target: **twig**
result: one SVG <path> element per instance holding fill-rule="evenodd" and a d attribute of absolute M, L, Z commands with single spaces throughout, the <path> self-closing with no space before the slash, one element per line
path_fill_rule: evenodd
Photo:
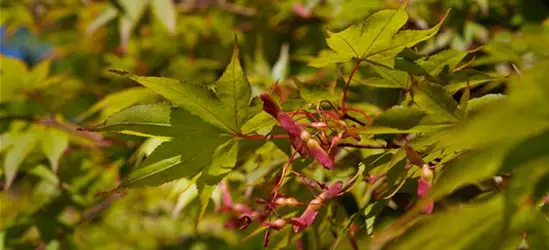
<path fill-rule="evenodd" d="M 342 118 L 344 119 L 348 119 L 357 123 L 361 125 L 362 126 L 364 126 L 367 125 L 356 118 L 355 117 L 348 115 L 350 114 L 345 113 Z"/>

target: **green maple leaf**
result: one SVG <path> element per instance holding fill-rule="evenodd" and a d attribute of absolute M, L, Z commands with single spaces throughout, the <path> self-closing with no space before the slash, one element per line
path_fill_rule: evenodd
<path fill-rule="evenodd" d="M 396 9 L 390 9 L 378 11 L 367 18 L 364 22 L 350 27 L 340 32 L 335 33 L 328 31 L 328 35 L 327 42 L 332 51 L 322 54 L 308 63 L 315 67 L 321 67 L 331 63 L 337 63 L 348 62 L 357 59 L 361 61 L 369 61 L 392 68 L 394 64 L 394 59 L 399 52 L 406 48 L 411 47 L 422 41 L 429 39 L 437 33 L 448 13 L 444 17 L 437 25 L 427 30 L 407 30 L 399 31 L 408 20 L 408 15 L 405 9 L 406 5 Z"/>
<path fill-rule="evenodd" d="M 157 185 L 180 178 L 196 176 L 201 173 L 200 183 L 206 182 L 210 185 L 214 185 L 231 172 L 237 162 L 237 156 L 243 155 L 247 152 L 251 152 L 264 143 L 250 143 L 240 139 L 237 135 L 253 133 L 262 126 L 247 125 L 249 120 L 259 112 L 259 105 L 252 105 L 252 93 L 250 85 L 240 65 L 238 45 L 235 41 L 232 59 L 222 76 L 209 89 L 205 86 L 183 82 L 169 78 L 136 76 L 123 71 L 113 70 L 113 72 L 125 75 L 141 84 L 179 106 L 174 108 L 167 105 L 138 105 L 123 110 L 110 116 L 103 125 L 89 129 L 96 131 L 107 131 L 144 136 L 163 137 L 171 139 L 159 146 L 145 161 L 130 172 L 122 187 L 130 187 L 150 185 Z"/>
<path fill-rule="evenodd" d="M 242 127 L 246 122 L 260 111 L 260 107 L 252 104 L 252 93 L 250 84 L 240 65 L 239 55 L 239 51 L 236 40 L 231 61 L 223 74 L 211 88 L 201 85 L 177 81 L 179 80 L 160 77 L 146 77 L 130 74 L 124 71 L 116 70 L 111 70 L 111 72 L 129 76 L 132 79 L 164 97 L 182 108 L 203 119 L 203 120 L 232 134 L 242 134 Z"/>

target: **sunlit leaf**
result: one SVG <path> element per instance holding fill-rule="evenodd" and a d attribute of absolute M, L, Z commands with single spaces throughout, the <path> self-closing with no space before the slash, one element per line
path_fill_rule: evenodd
<path fill-rule="evenodd" d="M 154 133 L 159 132 L 175 138 L 170 141 L 164 142 L 147 158 L 138 166 L 131 171 L 127 178 L 122 184 L 123 187 L 129 187 L 157 185 L 183 177 L 191 177 L 195 175 L 212 164 L 215 148 L 228 139 L 221 136 L 221 130 L 209 124 L 204 122 L 197 117 L 192 115 L 186 111 L 179 109 L 175 112 L 170 113 L 170 108 L 166 106 L 148 106 L 157 109 L 155 112 L 144 112 L 149 116 L 155 114 L 156 123 L 144 125 L 144 131 L 150 130 Z M 163 117 L 157 115 L 163 113 Z M 170 124 L 165 123 L 169 120 Z M 141 126 L 144 124 L 137 124 Z"/>
<path fill-rule="evenodd" d="M 176 30 L 176 26 L 177 8 L 172 0 L 152 0 L 150 2 L 152 11 L 156 18 L 160 20 L 166 27 L 170 33 L 175 34 Z"/>
<path fill-rule="evenodd" d="M 30 72 L 28 82 L 28 86 L 27 88 L 31 89 L 34 87 L 42 85 L 43 83 L 47 78 L 50 70 L 51 60 L 45 60 L 40 63 L 34 67 L 32 69 Z"/>
<path fill-rule="evenodd" d="M 199 222 L 206 212 L 208 206 L 210 201 L 210 199 L 214 190 L 217 186 L 217 184 L 212 185 L 206 184 L 199 185 L 201 184 L 198 185 L 200 204 L 200 210 L 199 214 L 197 218 L 197 222 Z"/>
<path fill-rule="evenodd" d="M 481 97 L 469 100 L 467 107 L 467 111 L 468 113 L 477 111 L 488 106 L 498 102 L 506 98 L 506 96 L 501 94 L 488 94 Z"/>
<path fill-rule="evenodd" d="M 215 147 L 223 141 L 218 138 L 203 138 L 203 136 L 192 133 L 185 137 L 162 143 L 145 161 L 132 170 L 121 186 L 125 187 L 154 186 L 185 177 L 189 178 L 197 174 L 212 163 L 212 158 Z M 200 141 L 199 144 L 194 142 Z"/>
<path fill-rule="evenodd" d="M 78 120 L 83 120 L 87 118 L 97 112 L 102 110 L 100 119 L 98 120 L 103 121 L 109 116 L 123 109 L 139 103 L 144 103 L 153 101 L 157 99 L 152 91 L 146 88 L 142 87 L 133 87 L 117 92 L 112 93 L 106 96 L 101 100 L 96 103 L 86 111 L 78 116 Z"/>
<path fill-rule="evenodd" d="M 155 104 L 153 105 L 138 105 L 127 108 L 110 116 L 103 125 L 91 129 L 95 131 L 110 131 L 143 136 L 158 136 L 173 137 L 183 131 L 174 124 L 170 123 L 172 112 L 177 112 L 186 113 L 186 111 L 176 109 L 166 105 Z M 201 130 L 200 126 L 195 126 L 195 130 Z"/>
<path fill-rule="evenodd" d="M 311 66 L 317 67 L 321 67 L 329 63 L 340 62 L 347 62 L 355 59 L 372 61 L 385 66 L 392 67 L 394 58 L 400 51 L 428 39 L 437 33 L 443 21 L 428 30 L 409 30 L 399 31 L 403 25 L 407 22 L 408 16 L 405 9 L 405 5 L 397 9 L 388 9 L 379 11 L 371 15 L 362 23 L 350 27 L 340 32 L 336 33 L 328 32 L 328 37 L 327 42 L 329 46 L 334 52 L 325 54 L 309 62 Z"/>
<path fill-rule="evenodd" d="M 239 58 L 239 49 L 236 40 L 233 47 L 233 52 L 230 64 L 229 64 L 221 77 L 215 84 L 215 90 L 216 94 L 219 99 L 221 107 L 219 107 L 218 113 L 223 117 L 223 121 L 228 125 L 230 130 L 240 132 L 242 125 L 260 110 L 256 109 L 254 110 L 250 108 L 251 96 L 251 88 L 246 76 L 242 69 Z"/>
<path fill-rule="evenodd" d="M 21 165 L 27 156 L 34 148 L 39 139 L 37 131 L 38 130 L 32 129 L 21 134 L 17 136 L 17 141 L 10 150 L 6 152 L 3 163 L 3 167 L 6 178 L 5 181 L 5 188 L 8 190 L 14 180 L 18 170 Z"/>
<path fill-rule="evenodd" d="M 232 139 L 217 147 L 213 156 L 213 160 L 212 164 L 201 177 L 206 179 L 206 177 L 211 178 L 217 179 L 216 176 L 224 176 L 231 171 L 234 167 L 236 163 L 238 155 L 238 149 L 239 139 Z"/>
<path fill-rule="evenodd" d="M 0 103 L 6 102 L 16 98 L 23 93 L 19 93 L 25 88 L 27 81 L 28 77 L 28 70 L 24 62 L 20 60 L 2 55 L 0 55 Z"/>
<path fill-rule="evenodd" d="M 148 0 L 116 0 L 124 10 L 123 15 L 119 19 L 119 29 L 121 42 L 120 43 L 124 52 L 126 50 L 131 34 L 139 21 L 146 8 L 148 4 Z"/>
<path fill-rule="evenodd" d="M 256 115 L 249 120 L 243 125 L 242 129 L 242 133 L 244 134 L 248 134 L 256 132 L 264 135 L 271 132 L 271 131 L 273 127 L 277 122 L 272 116 L 265 112 L 261 112 Z"/>
<path fill-rule="evenodd" d="M 280 55 L 271 72 L 271 78 L 275 81 L 284 81 L 287 77 L 289 70 L 289 45 L 287 44 L 283 44 L 280 50 Z"/>
<path fill-rule="evenodd" d="M 145 77 L 133 75 L 129 75 L 130 78 L 154 91 L 174 103 L 189 111 L 193 114 L 214 125 L 236 134 L 241 133 L 241 126 L 259 111 L 258 106 L 252 107 L 251 102 L 251 90 L 250 85 L 240 65 L 238 53 L 238 48 L 235 41 L 232 59 L 224 73 L 214 86 L 216 90 L 212 91 L 204 86 L 188 83 L 184 83 L 174 79 L 157 77 Z M 122 72 L 114 70 L 112 71 L 124 75 L 128 72 Z"/>
<path fill-rule="evenodd" d="M 32 168 L 26 171 L 31 174 L 39 177 L 49 182 L 54 185 L 58 185 L 59 183 L 59 178 L 47 167 L 43 165 L 38 165 Z"/>
<path fill-rule="evenodd" d="M 64 132 L 57 129 L 53 128 L 46 127 L 43 133 L 40 137 L 40 142 L 43 153 L 46 155 L 50 163 L 50 165 L 54 173 L 57 172 L 59 159 L 64 152 L 68 146 L 69 140 L 69 136 Z"/>
<path fill-rule="evenodd" d="M 86 30 L 86 33 L 89 35 L 93 33 L 97 30 L 105 25 L 109 22 L 115 19 L 119 12 L 115 7 L 108 7 L 90 24 Z"/>
<path fill-rule="evenodd" d="M 179 194 L 176 204 L 172 211 L 172 216 L 176 217 L 177 216 L 178 216 L 185 207 L 198 196 L 198 191 L 195 183 L 187 180 L 185 184 L 188 186 Z M 181 179 L 184 180 L 186 179 Z"/>

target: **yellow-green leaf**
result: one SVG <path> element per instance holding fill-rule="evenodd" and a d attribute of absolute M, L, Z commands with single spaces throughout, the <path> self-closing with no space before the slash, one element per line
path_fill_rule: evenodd
<path fill-rule="evenodd" d="M 151 4 L 152 11 L 155 17 L 162 22 L 167 29 L 170 33 L 175 34 L 176 30 L 177 7 L 175 5 L 173 0 L 153 0 L 149 3 Z"/>
<path fill-rule="evenodd" d="M 50 163 L 53 173 L 57 172 L 59 159 L 67 147 L 68 147 L 69 139 L 68 135 L 64 132 L 54 128 L 46 127 L 40 139 L 41 147 L 43 152 L 47 157 Z"/>
<path fill-rule="evenodd" d="M 31 129 L 17 136 L 17 143 L 15 143 L 11 149 L 6 152 L 3 163 L 3 167 L 6 178 L 5 187 L 6 191 L 10 187 L 16 175 L 19 168 L 27 156 L 34 148 L 39 138 L 37 133 L 35 129 Z"/>

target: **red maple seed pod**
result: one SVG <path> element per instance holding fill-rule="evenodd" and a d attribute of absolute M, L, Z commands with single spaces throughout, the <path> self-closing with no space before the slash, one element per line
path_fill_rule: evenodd
<path fill-rule="evenodd" d="M 418 186 L 417 193 L 418 197 L 422 198 L 426 196 L 431 187 L 434 175 L 428 164 L 424 164 L 422 167 L 422 173 L 418 181 Z M 434 208 L 434 201 L 430 200 L 428 204 L 424 209 L 424 212 L 428 214 L 432 213 L 432 212 Z"/>
<path fill-rule="evenodd" d="M 294 4 L 292 8 L 293 8 L 294 13 L 303 18 L 310 18 L 312 15 L 312 13 L 310 9 L 300 4 Z"/>
<path fill-rule="evenodd" d="M 290 116 L 283 112 L 278 105 L 270 95 L 266 93 L 260 95 L 263 102 L 263 110 L 278 120 L 282 128 L 287 131 L 290 140 L 294 149 L 304 157 L 308 157 L 312 155 L 323 167 L 330 169 L 334 169 L 334 163 L 332 158 L 320 145 L 309 133 L 298 125 Z"/>
<path fill-rule="evenodd" d="M 340 180 L 330 186 L 327 190 L 322 193 L 310 202 L 303 214 L 299 218 L 291 218 L 290 223 L 294 225 L 293 229 L 296 233 L 308 226 L 312 224 L 320 209 L 323 204 L 328 200 L 334 197 L 342 190 L 343 184 Z"/>
<path fill-rule="evenodd" d="M 315 139 L 311 139 L 307 142 L 307 146 L 312 156 L 314 156 L 317 161 L 324 167 L 328 169 L 333 169 L 334 167 L 334 162 L 330 155 L 325 151 Z"/>
<path fill-rule="evenodd" d="M 287 204 L 287 199 L 283 197 L 279 197 L 277 198 L 276 199 L 274 203 L 277 205 L 282 206 L 288 205 Z"/>
<path fill-rule="evenodd" d="M 271 222 L 272 221 L 267 221 L 262 223 L 262 225 L 273 229 L 278 231 L 287 224 L 286 220 L 280 218 L 276 220 Z"/>
<path fill-rule="evenodd" d="M 291 197 L 286 199 L 286 204 L 289 206 L 295 206 L 299 205 L 299 203 L 295 198 Z"/>

